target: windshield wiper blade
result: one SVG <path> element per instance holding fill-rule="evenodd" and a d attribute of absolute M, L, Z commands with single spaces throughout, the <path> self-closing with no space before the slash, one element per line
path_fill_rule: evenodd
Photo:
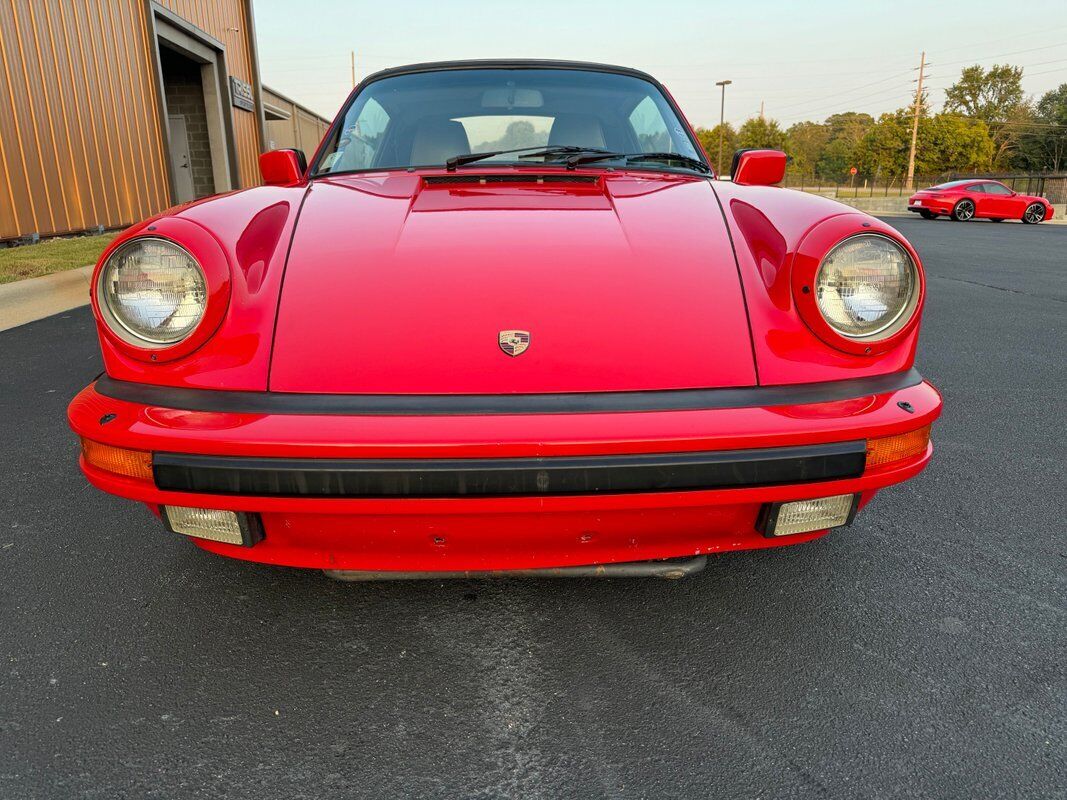
<path fill-rule="evenodd" d="M 520 152 L 531 148 L 527 147 L 514 150 L 506 150 L 486 151 L 454 156 L 446 160 L 445 165 L 446 170 L 453 171 L 459 166 L 511 152 Z"/>
<path fill-rule="evenodd" d="M 519 158 L 531 158 L 555 155 L 566 155 L 580 153 L 605 153 L 610 152 L 599 148 L 566 145 L 547 147 L 539 145 L 518 148 L 480 152 L 455 156 L 445 161 L 445 166 L 448 171 L 453 171 L 459 166 L 500 155 L 535 150 L 539 151 L 521 156 Z"/>
<path fill-rule="evenodd" d="M 675 153 L 661 152 L 654 152 L 627 156 L 627 161 L 673 160 L 682 162 L 696 170 L 705 173 L 711 173 L 711 168 L 699 159 Z"/>
<path fill-rule="evenodd" d="M 604 160 L 621 159 L 628 162 L 637 161 L 678 161 L 697 171 L 704 173 L 710 173 L 711 169 L 703 162 L 697 159 L 677 153 L 661 152 L 646 152 L 629 154 L 619 153 L 598 153 L 586 155 L 578 154 L 567 159 L 567 169 L 573 169 L 581 164 Z"/>
<path fill-rule="evenodd" d="M 571 145 L 563 145 L 557 146 L 547 147 L 537 152 L 520 156 L 520 158 L 528 158 L 545 157 L 557 155 L 587 154 L 609 154 L 611 151 L 595 147 L 587 147 Z"/>

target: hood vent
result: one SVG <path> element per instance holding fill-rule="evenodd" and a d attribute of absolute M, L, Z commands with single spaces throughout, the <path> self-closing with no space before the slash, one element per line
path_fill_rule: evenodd
<path fill-rule="evenodd" d="M 472 184 L 477 185 L 500 184 L 596 184 L 600 177 L 596 175 L 542 174 L 491 174 L 487 175 L 469 174 L 424 176 L 423 180 L 428 185 L 441 185 Z"/>

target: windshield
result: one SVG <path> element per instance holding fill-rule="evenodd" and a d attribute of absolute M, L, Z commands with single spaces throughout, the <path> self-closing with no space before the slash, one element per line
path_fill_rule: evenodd
<path fill-rule="evenodd" d="M 373 82 L 363 89 L 343 112 L 342 123 L 334 130 L 313 172 L 317 174 L 416 167 L 441 167 L 458 156 L 505 150 L 509 152 L 478 159 L 478 164 L 542 164 L 562 157 L 552 147 L 617 152 L 620 157 L 598 160 L 591 166 L 600 167 L 629 163 L 622 154 L 672 153 L 705 162 L 670 103 L 654 84 L 631 75 L 570 69 L 456 69 L 397 75 Z M 646 160 L 636 169 L 688 169 L 677 162 L 652 163 Z"/>

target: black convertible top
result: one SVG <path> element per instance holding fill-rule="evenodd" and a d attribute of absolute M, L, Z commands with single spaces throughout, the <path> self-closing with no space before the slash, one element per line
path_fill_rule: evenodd
<path fill-rule="evenodd" d="M 464 60 L 428 62 L 389 68 L 368 75 L 360 84 L 365 84 L 384 78 L 399 75 L 423 72 L 470 69 L 567 69 L 613 73 L 633 76 L 650 82 L 662 88 L 657 80 L 645 72 L 631 68 L 592 62 L 561 60 L 527 59 L 484 59 L 480 60 Z"/>

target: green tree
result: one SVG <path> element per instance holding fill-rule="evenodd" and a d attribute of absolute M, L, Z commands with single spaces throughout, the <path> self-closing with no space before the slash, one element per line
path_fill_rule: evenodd
<path fill-rule="evenodd" d="M 935 175 L 945 172 L 970 172 L 988 169 L 991 165 L 994 147 L 988 126 L 982 121 L 951 113 L 944 113 L 931 116 L 920 115 L 916 151 L 916 173 L 920 175 Z M 876 124 L 865 136 L 860 145 L 860 168 L 864 174 L 885 177 L 906 175 L 910 146 L 913 117 L 911 109 L 903 108 L 882 115 Z"/>
<path fill-rule="evenodd" d="M 787 151 L 793 158 L 789 169 L 802 175 L 812 175 L 830 140 L 831 130 L 829 125 L 807 121 L 793 124 L 786 132 L 787 144 Z"/>
<path fill-rule="evenodd" d="M 1067 169 L 1067 82 L 1042 96 L 1034 106 L 1030 118 L 1014 125 L 1018 140 L 1010 159 L 1011 166 L 1022 169 L 1040 171 L 1058 171 Z M 1013 123 L 1009 121 L 1008 126 L 1012 127 Z"/>
<path fill-rule="evenodd" d="M 906 108 L 883 114 L 864 136 L 856 149 L 857 166 L 865 175 L 898 176 L 906 174 L 910 143 L 912 120 L 912 111 Z"/>
<path fill-rule="evenodd" d="M 1022 86 L 1023 68 L 1010 65 L 995 65 L 987 70 L 978 65 L 963 68 L 959 80 L 947 89 L 944 110 L 961 114 L 984 121 L 992 131 L 994 147 L 994 160 L 998 165 L 1005 166 L 1009 163 L 1012 151 L 1018 147 L 1022 126 L 1030 116 Z"/>
<path fill-rule="evenodd" d="M 942 113 L 920 121 L 919 135 L 923 144 L 921 155 L 917 147 L 917 170 L 922 174 L 932 174 L 939 171 L 952 171 L 961 172 L 987 170 L 991 167 L 994 154 L 994 144 L 989 127 L 984 121 L 949 113 Z"/>
<path fill-rule="evenodd" d="M 737 140 L 737 134 L 733 127 L 728 122 L 723 125 L 722 165 L 718 163 L 720 125 L 717 125 L 710 129 L 702 128 L 697 128 L 695 132 L 711 163 L 716 166 L 716 172 L 721 174 L 729 170 L 733 154 L 738 147 Z"/>
<path fill-rule="evenodd" d="M 1031 104 L 1024 101 L 1010 111 L 1007 119 L 1002 123 L 992 123 L 991 128 L 994 144 L 993 164 L 1001 168 L 1011 168 L 1016 159 L 1016 154 L 1023 145 L 1028 134 L 1032 133 L 1038 120 Z"/>
<path fill-rule="evenodd" d="M 1067 82 L 1057 88 L 1046 93 L 1036 104 L 1036 113 L 1043 122 L 1050 124 L 1067 126 Z"/>
<path fill-rule="evenodd" d="M 987 125 L 1005 122 L 1016 107 L 1023 103 L 1024 97 L 1021 81 L 1023 68 L 1009 65 L 995 65 L 987 70 L 977 64 L 963 69 L 959 80 L 946 90 L 945 111 L 958 113 L 983 120 Z"/>
<path fill-rule="evenodd" d="M 852 166 L 859 166 L 860 158 L 860 145 L 866 135 L 875 125 L 875 119 L 869 114 L 856 112 L 845 112 L 829 116 L 825 123 L 829 130 L 829 139 L 816 164 L 816 171 L 819 176 L 831 180 L 842 181 L 849 179 L 849 171 Z"/>
<path fill-rule="evenodd" d="M 876 122 L 870 114 L 858 112 L 845 112 L 832 115 L 826 119 L 825 124 L 830 128 L 831 140 L 843 139 L 854 144 L 858 143 Z"/>
<path fill-rule="evenodd" d="M 816 166 L 816 172 L 820 177 L 834 181 L 847 181 L 850 176 L 849 172 L 852 166 L 859 166 L 860 159 L 856 146 L 843 139 L 837 139 L 831 141 L 823 151 Z"/>
<path fill-rule="evenodd" d="M 737 141 L 739 148 L 763 148 L 785 150 L 787 142 L 785 133 L 780 127 L 777 121 L 754 117 L 742 124 L 738 132 Z"/>

